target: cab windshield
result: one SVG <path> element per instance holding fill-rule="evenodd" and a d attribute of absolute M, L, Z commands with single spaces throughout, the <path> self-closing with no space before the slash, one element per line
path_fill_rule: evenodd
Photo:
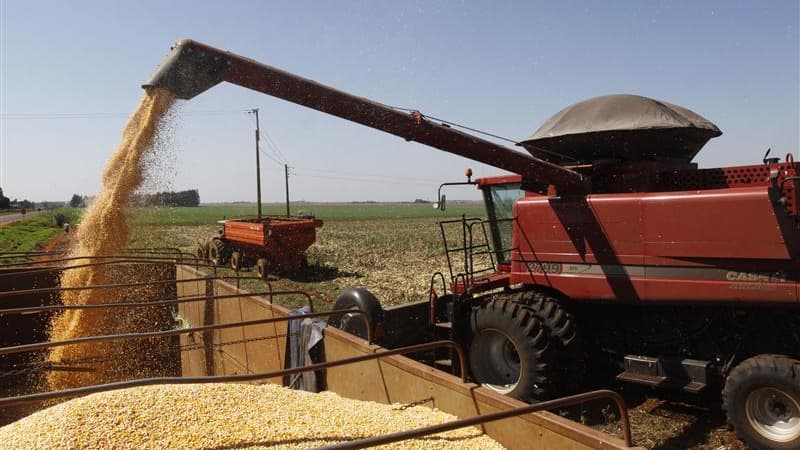
<path fill-rule="evenodd" d="M 524 195 L 519 183 L 506 183 L 508 184 L 486 185 L 482 189 L 488 217 L 493 249 L 499 264 L 510 264 L 510 250 L 512 246 L 512 238 L 513 220 L 514 214 L 513 207 L 516 200 Z"/>

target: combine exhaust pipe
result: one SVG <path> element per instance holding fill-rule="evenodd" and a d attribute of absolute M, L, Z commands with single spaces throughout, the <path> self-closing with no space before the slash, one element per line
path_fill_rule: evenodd
<path fill-rule="evenodd" d="M 162 88 L 170 91 L 181 99 L 191 99 L 222 81 L 226 81 L 398 136 L 408 141 L 414 141 L 521 175 L 525 186 L 555 185 L 560 193 L 583 194 L 589 192 L 588 181 L 581 175 L 571 170 L 454 129 L 447 125 L 430 121 L 417 111 L 408 112 L 344 92 L 232 53 L 217 49 L 185 38 L 173 46 L 170 54 L 143 88 Z"/>

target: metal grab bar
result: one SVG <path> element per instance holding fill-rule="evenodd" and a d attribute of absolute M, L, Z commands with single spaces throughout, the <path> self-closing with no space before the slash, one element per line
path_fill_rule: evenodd
<path fill-rule="evenodd" d="M 388 350 L 327 362 L 276 371 L 251 374 L 191 377 L 166 377 L 150 378 L 117 382 L 99 385 L 76 388 L 4 398 L 0 398 L 0 408 L 4 408 L 59 398 L 73 397 L 92 393 L 108 391 L 119 389 L 162 384 L 184 384 L 226 382 L 239 382 L 252 381 L 305 372 L 318 370 L 381 358 L 389 356 L 413 353 L 444 347 L 454 348 L 459 355 L 462 371 L 462 381 L 465 382 L 466 357 L 461 347 L 453 341 L 435 341 L 428 343 Z M 296 316 L 302 318 L 306 316 Z"/>
<path fill-rule="evenodd" d="M 622 423 L 623 439 L 627 447 L 632 447 L 632 441 L 629 418 L 624 400 L 619 393 L 609 390 L 598 390 L 524 406 L 494 413 L 486 414 L 421 428 L 362 439 L 348 441 L 318 448 L 322 450 L 361 449 L 419 437 L 465 427 L 508 418 L 530 413 L 575 405 L 583 402 L 601 399 L 609 399 L 615 403 L 620 412 L 620 419 Z"/>

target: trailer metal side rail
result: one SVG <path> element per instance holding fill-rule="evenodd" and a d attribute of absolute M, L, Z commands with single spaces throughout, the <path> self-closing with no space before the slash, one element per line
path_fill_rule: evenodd
<path fill-rule="evenodd" d="M 73 397 L 87 394 L 134 387 L 165 384 L 185 384 L 227 382 L 239 382 L 254 381 L 335 367 L 397 355 L 402 355 L 445 347 L 454 349 L 459 356 L 462 370 L 461 382 L 466 382 L 466 356 L 462 348 L 456 343 L 452 341 L 436 341 L 427 343 L 388 350 L 382 350 L 367 354 L 338 360 L 269 372 L 265 372 L 250 374 L 189 377 L 162 377 L 131 380 L 48 392 L 38 393 L 12 397 L 0 398 L 0 409 L 28 403 L 32 403 L 59 398 Z"/>
<path fill-rule="evenodd" d="M 142 282 L 114 283 L 82 286 L 68 287 L 53 287 L 8 291 L 0 291 L 0 298 L 36 294 L 99 289 L 109 289 L 171 284 L 186 283 L 194 283 L 211 281 L 219 279 L 222 280 L 259 280 L 264 283 L 271 289 L 270 283 L 258 277 L 217 276 L 210 276 L 206 277 L 201 277 L 176 280 L 177 279 L 159 280 Z"/>
<path fill-rule="evenodd" d="M 47 341 L 0 348 L 0 356 L 5 355 L 44 350 L 50 348 L 94 342 L 102 342 L 118 340 L 156 338 L 176 336 L 183 334 L 206 332 L 213 330 L 292 321 L 315 317 L 321 317 L 344 312 L 354 313 L 363 318 L 367 328 L 368 342 L 372 344 L 372 325 L 365 312 L 357 309 L 336 310 L 298 315 L 227 323 L 160 331 L 90 336 L 56 341 Z"/>
<path fill-rule="evenodd" d="M 379 436 L 349 441 L 317 448 L 322 450 L 361 449 L 420 437 L 466 427 L 509 418 L 536 412 L 572 406 L 589 401 L 607 399 L 615 403 L 620 413 L 624 444 L 628 447 L 633 447 L 629 418 L 624 400 L 617 392 L 609 390 L 596 390 L 584 393 L 541 402 L 494 413 L 486 414 L 416 429 L 387 434 Z"/>
<path fill-rule="evenodd" d="M 147 307 L 186 303 L 210 300 L 230 299 L 251 296 L 269 296 L 269 301 L 272 305 L 273 296 L 301 295 L 310 300 L 310 296 L 307 292 L 298 290 L 289 290 L 275 291 L 270 289 L 269 291 L 243 292 L 231 294 L 209 295 L 202 295 L 178 298 L 160 299 L 149 301 L 125 301 L 105 303 L 86 304 L 76 305 L 46 305 L 38 306 L 0 309 L 0 316 L 30 314 L 71 310 L 103 309 L 114 308 L 128 308 Z"/>

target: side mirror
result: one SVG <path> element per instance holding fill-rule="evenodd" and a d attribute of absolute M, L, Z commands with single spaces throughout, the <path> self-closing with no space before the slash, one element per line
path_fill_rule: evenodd
<path fill-rule="evenodd" d="M 445 211 L 446 205 L 446 195 L 443 194 L 441 197 L 440 201 L 438 204 L 438 209 L 441 211 Z"/>

